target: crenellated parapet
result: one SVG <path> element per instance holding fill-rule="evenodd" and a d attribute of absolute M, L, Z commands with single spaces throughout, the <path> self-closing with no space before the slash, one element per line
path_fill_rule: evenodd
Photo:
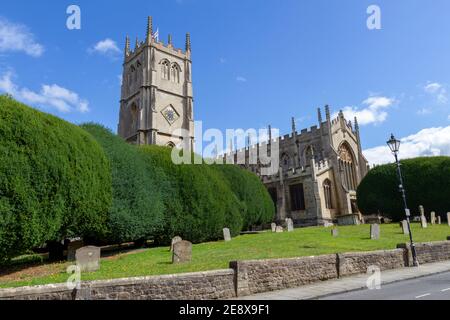
<path fill-rule="evenodd" d="M 168 35 L 168 39 L 167 44 L 159 40 L 159 34 L 153 32 L 153 24 L 152 17 L 148 17 L 147 31 L 145 40 L 141 42 L 137 36 L 136 39 L 135 46 L 133 50 L 130 47 L 130 41 L 128 36 L 126 36 L 124 55 L 124 61 L 125 63 L 133 59 L 141 54 L 144 48 L 149 47 L 154 47 L 161 51 L 178 57 L 183 59 L 186 58 L 189 60 L 191 55 L 191 43 L 190 34 L 188 33 L 186 34 L 185 49 L 177 48 L 173 45 L 172 36 L 171 34 Z"/>

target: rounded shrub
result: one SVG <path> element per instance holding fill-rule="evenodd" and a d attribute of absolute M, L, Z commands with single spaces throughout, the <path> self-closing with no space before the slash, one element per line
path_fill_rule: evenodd
<path fill-rule="evenodd" d="M 28 107 L 6 96 L 0 96 L 0 260 L 5 260 L 35 246 L 39 246 L 48 241 L 59 241 L 65 237 L 98 235 L 105 232 L 105 224 L 111 201 L 111 179 L 109 163 L 102 149 L 90 135 L 80 128 L 55 117 Z"/>
<path fill-rule="evenodd" d="M 165 174 L 161 169 L 155 166 L 148 166 L 142 154 L 137 147 L 129 144 L 106 128 L 97 124 L 88 123 L 80 126 L 91 134 L 103 148 L 110 161 L 112 176 L 112 190 L 113 198 L 108 219 L 108 231 L 106 239 L 109 242 L 116 242 L 134 241 L 144 239 L 149 239 L 162 230 L 164 209 L 159 182 L 165 179 Z"/>
<path fill-rule="evenodd" d="M 223 238 L 222 228 L 228 227 L 233 235 L 238 235 L 242 228 L 242 218 L 239 211 L 241 207 L 240 202 L 230 188 L 228 184 L 218 171 L 205 164 L 192 165 L 186 164 L 177 165 L 172 162 L 171 155 L 172 149 L 158 146 L 145 146 L 140 148 L 141 152 L 145 155 L 149 165 L 162 168 L 166 176 L 165 180 L 159 184 L 163 192 L 165 207 L 165 217 L 164 228 L 157 239 L 158 243 L 168 244 L 171 238 L 178 235 L 185 239 L 195 243 Z"/>
<path fill-rule="evenodd" d="M 241 213 L 243 220 L 243 227 L 248 230 L 251 226 L 263 224 L 271 222 L 273 220 L 275 213 L 275 209 L 274 204 L 266 188 L 255 174 L 244 169 L 236 165 L 222 164 L 224 165 L 214 165 L 213 168 L 219 172 L 220 172 L 224 180 L 229 184 L 230 188 L 241 202 Z"/>
<path fill-rule="evenodd" d="M 419 205 L 423 205 L 428 212 L 433 211 L 439 214 L 443 214 L 450 211 L 450 157 L 422 157 L 400 161 L 406 192 L 407 202 L 412 214 L 419 214 L 418 209 Z M 378 166 L 370 170 L 358 187 L 357 192 L 358 205 L 363 214 L 373 214 L 380 213 L 396 221 L 404 219 L 405 215 L 401 195 L 399 191 L 399 182 L 395 164 L 387 164 Z"/>

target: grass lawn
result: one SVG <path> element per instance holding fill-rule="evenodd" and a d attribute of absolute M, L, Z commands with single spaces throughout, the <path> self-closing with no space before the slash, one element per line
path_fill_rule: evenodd
<path fill-rule="evenodd" d="M 150 275 L 170 274 L 228 268 L 229 261 L 238 260 L 277 258 L 318 255 L 342 252 L 365 251 L 396 248 L 396 244 L 408 242 L 408 236 L 403 234 L 398 224 L 386 224 L 381 226 L 381 236 L 379 240 L 371 240 L 369 236 L 369 225 L 339 227 L 339 235 L 336 239 L 331 236 L 331 229 L 322 227 L 301 228 L 289 233 L 276 233 L 268 232 L 261 234 L 240 236 L 227 243 L 222 241 L 197 244 L 193 246 L 193 262 L 175 265 L 171 264 L 171 254 L 168 247 L 151 248 L 102 258 L 101 263 L 101 268 L 98 272 L 82 274 L 82 280 L 95 280 Z M 45 263 L 15 267 L 13 269 L 0 271 L 0 288 L 66 282 L 68 275 L 65 270 L 70 263 Z M 446 225 L 431 225 L 426 229 L 422 229 L 418 223 L 412 225 L 415 242 L 444 241 L 450 234 L 450 227 Z"/>

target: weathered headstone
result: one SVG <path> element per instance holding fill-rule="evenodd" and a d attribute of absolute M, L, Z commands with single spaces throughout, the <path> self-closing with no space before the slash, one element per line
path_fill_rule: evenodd
<path fill-rule="evenodd" d="M 423 215 L 421 215 L 421 227 L 423 228 L 427 228 L 427 220 L 425 216 Z"/>
<path fill-rule="evenodd" d="M 287 221 L 287 231 L 290 232 L 294 231 L 294 226 L 293 222 L 291 218 L 288 218 Z"/>
<path fill-rule="evenodd" d="M 408 224 L 407 220 L 404 220 L 401 222 L 403 234 L 409 234 Z"/>
<path fill-rule="evenodd" d="M 448 212 L 447 215 L 447 220 L 449 227 L 450 225 L 450 212 Z"/>
<path fill-rule="evenodd" d="M 331 233 L 333 237 L 337 237 L 339 233 L 337 228 L 332 228 Z"/>
<path fill-rule="evenodd" d="M 76 256 L 76 251 L 84 246 L 83 240 L 75 240 L 77 241 L 72 241 L 68 243 L 67 252 L 67 260 L 70 261 L 75 261 L 76 259 L 75 254 Z"/>
<path fill-rule="evenodd" d="M 100 254 L 101 250 L 100 247 L 90 246 L 86 246 L 76 250 L 76 262 L 79 267 L 81 272 L 91 272 L 96 271 L 100 269 Z"/>
<path fill-rule="evenodd" d="M 432 211 L 430 215 L 430 221 L 431 225 L 434 225 L 436 222 L 436 215 L 434 211 Z"/>
<path fill-rule="evenodd" d="M 440 225 L 442 223 L 441 216 L 438 216 L 437 219 L 437 224 Z"/>
<path fill-rule="evenodd" d="M 420 216 L 424 216 L 425 214 L 424 208 L 421 204 L 419 207 Z"/>
<path fill-rule="evenodd" d="M 185 240 L 181 240 L 181 241 L 175 243 L 174 245 L 172 257 L 172 263 L 177 263 L 190 262 L 192 257 L 192 243 L 190 242 Z"/>
<path fill-rule="evenodd" d="M 276 224 L 275 223 L 271 223 L 271 228 L 272 232 L 275 232 L 276 230 Z"/>
<path fill-rule="evenodd" d="M 180 241 L 182 241 L 182 238 L 179 236 L 175 236 L 171 241 L 171 245 L 170 249 L 171 253 L 173 250 L 174 244 Z"/>
<path fill-rule="evenodd" d="M 276 233 L 280 233 L 283 232 L 283 227 L 281 226 L 276 226 Z"/>
<path fill-rule="evenodd" d="M 231 237 L 229 228 L 223 228 L 223 236 L 225 241 L 231 241 Z"/>
<path fill-rule="evenodd" d="M 335 225 L 333 223 L 329 222 L 325 222 L 324 225 L 324 227 L 329 228 L 327 227 L 332 227 Z"/>
<path fill-rule="evenodd" d="M 371 224 L 370 229 L 370 235 L 372 240 L 378 240 L 380 236 L 380 225 L 378 224 Z"/>

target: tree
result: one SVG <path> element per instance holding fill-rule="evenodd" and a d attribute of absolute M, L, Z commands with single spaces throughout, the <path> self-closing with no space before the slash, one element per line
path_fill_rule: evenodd
<path fill-rule="evenodd" d="M 99 235 L 105 232 L 105 224 L 111 200 L 111 179 L 109 163 L 102 149 L 92 137 L 80 128 L 55 117 L 28 107 L 8 97 L 0 96 L 0 260 L 8 259 L 33 247 L 42 245 L 47 241 L 60 241 L 66 237 Z"/>
<path fill-rule="evenodd" d="M 163 191 L 164 202 L 166 207 L 164 229 L 157 239 L 158 243 L 169 243 L 171 238 L 177 235 L 185 239 L 195 243 L 222 238 L 222 229 L 227 226 L 233 235 L 238 235 L 242 227 L 242 218 L 239 212 L 240 202 L 219 173 L 206 164 L 190 165 L 185 164 L 175 165 L 171 159 L 171 149 L 158 146 L 144 146 L 139 150 L 146 156 L 149 166 L 155 166 L 161 168 L 166 175 L 165 180 L 159 183 Z"/>
<path fill-rule="evenodd" d="M 243 219 L 244 228 L 248 229 L 252 226 L 271 222 L 274 218 L 275 210 L 274 204 L 266 188 L 255 174 L 244 169 L 236 165 L 231 165 L 225 164 L 223 165 L 214 165 L 213 168 L 219 172 L 220 172 L 224 180 L 229 184 L 230 188 L 235 194 L 240 201 L 242 206 L 240 211 Z"/>
<path fill-rule="evenodd" d="M 434 211 L 440 214 L 444 214 L 450 210 L 450 183 L 450 157 L 444 157 L 423 157 L 405 160 L 401 161 L 402 173 L 404 177 L 404 186 L 406 190 L 407 202 L 412 212 L 418 214 L 418 209 L 419 205 L 423 205 L 429 211 Z M 358 205 L 363 214 L 373 214 L 379 212 L 388 217 L 394 220 L 399 221 L 403 219 L 405 215 L 401 197 L 398 186 L 399 185 L 395 164 L 388 164 L 375 167 L 370 170 L 359 186 L 357 190 Z"/>
<path fill-rule="evenodd" d="M 108 221 L 108 231 L 106 239 L 109 242 L 122 242 L 149 239 L 162 230 L 163 224 L 164 203 L 158 183 L 165 179 L 164 171 L 155 166 L 147 166 L 143 156 L 136 147 L 127 143 L 122 139 L 101 125 L 89 123 L 80 126 L 91 134 L 103 148 L 110 161 L 112 178 L 112 205 L 109 212 Z"/>

